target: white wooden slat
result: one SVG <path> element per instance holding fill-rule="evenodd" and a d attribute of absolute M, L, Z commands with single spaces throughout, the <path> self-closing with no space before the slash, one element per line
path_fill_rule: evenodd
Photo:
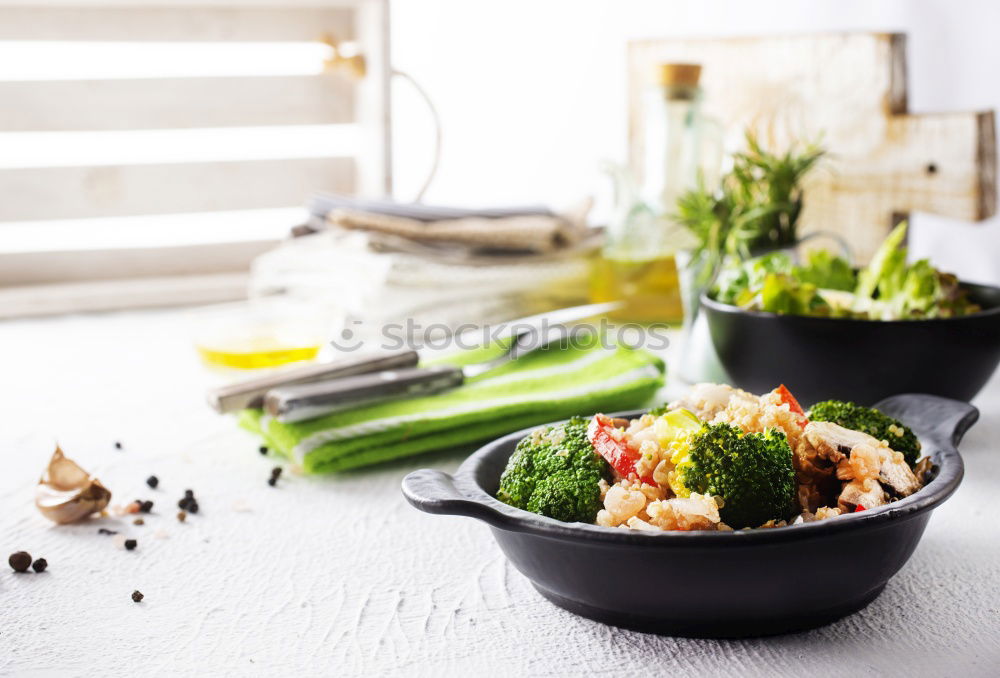
<path fill-rule="evenodd" d="M 352 122 L 355 117 L 355 87 L 353 82 L 337 74 L 312 76 L 122 80 L 19 82 L 0 82 L 0 131 L 118 130 L 343 123 Z"/>
<path fill-rule="evenodd" d="M 358 121 L 362 129 L 366 152 L 358 156 L 359 189 L 364 195 L 393 195 L 392 153 L 391 92 L 392 68 L 389 39 L 390 31 L 390 13 L 388 0 L 363 0 L 358 7 L 358 41 L 366 58 L 367 76 L 358 83 Z"/>
<path fill-rule="evenodd" d="M 158 0 L 158 5 L 168 4 L 173 7 L 236 7 L 240 8 L 253 7 L 264 7 L 273 8 L 279 4 L 283 7 L 294 8 L 310 7 L 315 8 L 325 8 L 335 7 L 352 8 L 372 2 L 379 2 L 383 0 Z M 0 7 L 125 7 L 134 8 L 145 0 L 0 0 Z M 157 3 L 147 0 L 151 6 Z"/>
<path fill-rule="evenodd" d="M 94 312 L 127 309 L 215 303 L 245 299 L 250 275 L 244 272 L 168 277 L 145 278 L 61 284 L 0 287 L 0 320 L 21 317 L 43 316 L 72 312 Z"/>
<path fill-rule="evenodd" d="M 66 250 L 34 252 L 0 253 L 0 288 L 15 285 L 34 285 L 128 278 L 184 276 L 206 272 L 246 272 L 252 259 L 275 246 L 277 240 L 249 240 L 245 241 L 164 247 L 140 247 L 97 250 Z"/>
<path fill-rule="evenodd" d="M 353 9 L 340 7 L 280 7 L 280 1 L 273 7 L 175 7 L 157 6 L 113 7 L 0 7 L 0 40 L 159 41 L 199 42 L 206 41 L 313 41 L 330 32 L 339 40 L 350 39 L 354 36 Z"/>
<path fill-rule="evenodd" d="M 283 207 L 299 205 L 313 192 L 320 190 L 351 193 L 354 189 L 355 161 L 351 158 L 312 158 L 306 159 L 88 167 L 28 168 L 0 170 L 0 221 L 101 217 Z"/>

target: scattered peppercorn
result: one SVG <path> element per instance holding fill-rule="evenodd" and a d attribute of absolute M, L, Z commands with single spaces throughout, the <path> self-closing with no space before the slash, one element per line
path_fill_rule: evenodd
<path fill-rule="evenodd" d="M 146 479 L 146 483 L 149 487 L 153 489 L 157 488 L 159 481 L 157 476 L 152 475 Z"/>
<path fill-rule="evenodd" d="M 277 482 L 277 478 L 276 477 L 272 477 L 267 480 L 267 484 L 272 487 L 275 487 Z"/>
<path fill-rule="evenodd" d="M 263 445 L 259 447 L 259 451 L 261 455 L 266 455 L 268 452 L 268 447 Z"/>
<path fill-rule="evenodd" d="M 141 518 L 136 518 L 133 522 L 133 524 L 141 526 L 142 525 L 144 525 L 144 520 Z"/>
<path fill-rule="evenodd" d="M 192 497 L 185 496 L 185 497 L 178 501 L 178 507 L 181 509 L 190 513 L 198 513 L 198 504 L 196 500 Z"/>
<path fill-rule="evenodd" d="M 47 567 L 47 561 L 43 558 L 39 558 L 32 563 L 32 567 L 36 573 L 41 573 L 45 571 Z"/>
<path fill-rule="evenodd" d="M 114 444 L 115 448 L 119 450 L 123 449 L 121 448 L 123 447 L 121 442 L 119 441 L 115 441 Z"/>
<path fill-rule="evenodd" d="M 277 466 L 271 469 L 271 476 L 276 478 L 281 476 L 283 470 L 281 466 Z"/>
<path fill-rule="evenodd" d="M 180 522 L 185 522 L 187 516 L 186 512 L 182 510 L 177 513 L 177 520 Z"/>
<path fill-rule="evenodd" d="M 194 499 L 194 495 L 193 490 L 189 489 L 186 489 L 184 495 L 185 498 L 190 499 Z"/>
<path fill-rule="evenodd" d="M 150 500 L 143 500 L 139 502 L 140 506 L 139 510 L 143 513 L 150 513 L 153 507 L 154 502 Z"/>
<path fill-rule="evenodd" d="M 31 565 L 32 559 L 29 553 L 22 551 L 13 553 L 9 556 L 8 563 L 13 570 L 17 572 L 26 572 Z"/>
<path fill-rule="evenodd" d="M 134 603 L 138 603 L 143 600 L 144 596 L 140 591 L 136 590 L 130 595 Z"/>
<path fill-rule="evenodd" d="M 108 529 L 106 528 L 99 528 L 98 532 L 99 534 L 108 535 L 113 535 L 117 534 L 117 531 Z"/>
<path fill-rule="evenodd" d="M 135 549 L 137 546 L 137 540 L 133 539 L 126 539 L 124 542 L 125 549 L 130 551 Z"/>

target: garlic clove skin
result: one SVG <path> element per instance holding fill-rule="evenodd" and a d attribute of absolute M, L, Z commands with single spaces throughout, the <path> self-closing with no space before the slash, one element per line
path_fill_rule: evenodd
<path fill-rule="evenodd" d="M 78 521 L 104 509 L 111 500 L 111 492 L 77 464 L 65 456 L 61 449 L 57 446 L 48 466 L 40 479 L 36 489 L 35 503 L 40 512 L 47 518 L 59 524 L 64 524 Z"/>

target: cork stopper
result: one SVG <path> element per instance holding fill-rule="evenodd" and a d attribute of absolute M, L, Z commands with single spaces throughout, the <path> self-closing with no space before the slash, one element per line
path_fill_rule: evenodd
<path fill-rule="evenodd" d="M 697 88 L 702 68 L 700 64 L 683 63 L 663 63 L 658 66 L 656 82 L 663 87 L 671 86 L 696 87 Z"/>

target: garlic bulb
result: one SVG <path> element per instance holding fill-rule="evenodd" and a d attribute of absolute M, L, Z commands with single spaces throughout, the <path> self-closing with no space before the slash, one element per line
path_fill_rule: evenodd
<path fill-rule="evenodd" d="M 103 509 L 108 505 L 112 494 L 109 490 L 72 460 L 65 457 L 58 445 L 36 488 L 36 506 L 46 518 L 60 524 L 75 522 Z"/>

